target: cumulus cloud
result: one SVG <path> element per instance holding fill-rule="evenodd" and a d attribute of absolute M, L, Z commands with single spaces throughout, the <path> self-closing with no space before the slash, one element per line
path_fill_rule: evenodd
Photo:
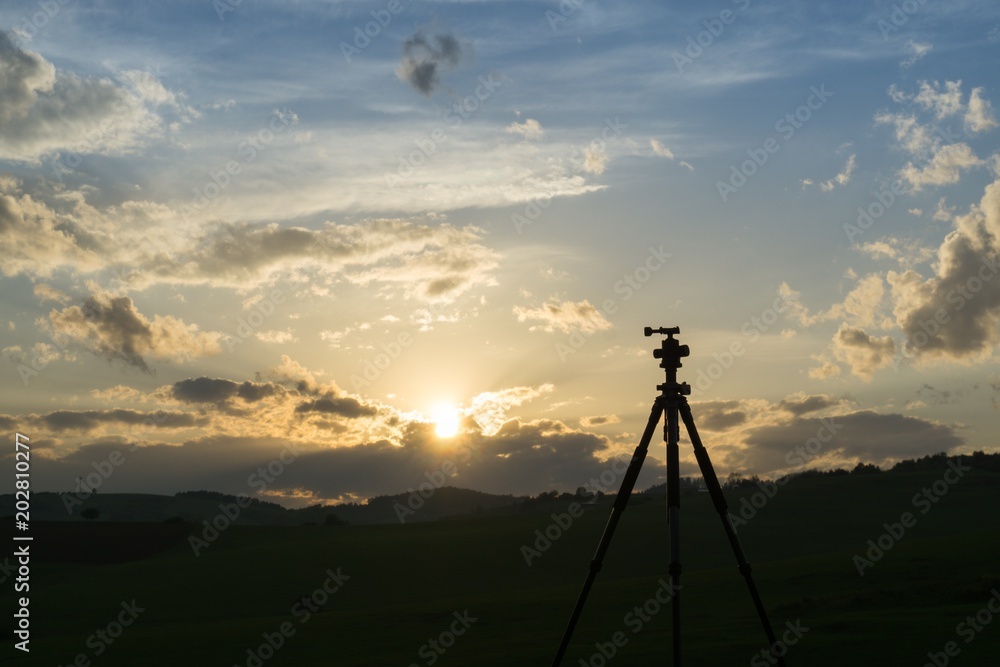
<path fill-rule="evenodd" d="M 447 34 L 428 35 L 422 31 L 419 31 L 403 42 L 403 58 L 397 70 L 397 76 L 403 81 L 408 83 L 423 95 L 430 95 L 440 84 L 440 68 L 445 67 L 455 67 L 464 59 L 471 57 L 471 46 L 461 44 L 455 36 Z"/>
<path fill-rule="evenodd" d="M 987 187 L 980 202 L 954 220 L 954 229 L 940 246 L 934 275 L 926 279 L 912 269 L 901 273 L 890 272 L 888 278 L 891 285 L 897 322 L 906 337 L 904 352 L 918 358 L 949 358 L 955 360 L 969 360 L 989 354 L 998 342 L 997 321 L 1000 316 L 1000 239 L 1000 177 Z"/>
<path fill-rule="evenodd" d="M 38 53 L 22 50 L 11 38 L 10 33 L 0 33 L 0 159 L 36 162 L 43 156 L 61 150 L 72 150 L 84 153 L 120 153 L 137 145 L 160 125 L 159 117 L 149 111 L 136 96 L 110 80 L 86 78 L 59 71 Z"/>
<path fill-rule="evenodd" d="M 522 123 L 513 123 L 506 128 L 507 133 L 518 134 L 527 140 L 536 140 L 542 138 L 544 131 L 540 123 L 534 119 L 528 118 Z"/>
<path fill-rule="evenodd" d="M 548 332 L 553 332 L 557 330 L 567 333 L 577 330 L 586 333 L 591 333 L 609 329 L 613 326 L 603 315 L 600 311 L 587 300 L 578 302 L 566 301 L 560 303 L 547 301 L 537 308 L 527 308 L 515 306 L 513 310 L 520 323 L 530 320 L 540 321 L 541 324 L 531 326 L 530 330 L 542 330 Z"/>
<path fill-rule="evenodd" d="M 891 365 L 896 357 L 896 344 L 891 336 L 876 337 L 868 334 L 862 329 L 843 324 L 833 338 L 835 353 L 839 359 L 849 364 L 853 373 L 869 382 L 874 372 L 879 369 Z"/>
<path fill-rule="evenodd" d="M 921 123 L 917 114 L 906 111 L 894 112 L 880 112 L 875 118 L 877 124 L 892 125 L 901 147 L 913 157 L 900 171 L 900 175 L 918 192 L 924 187 L 953 184 L 959 180 L 963 172 L 985 164 L 967 143 L 958 140 L 963 137 L 949 126 L 942 128 L 936 123 L 952 117 L 961 117 L 967 134 L 974 134 L 994 128 L 996 124 L 991 105 L 985 98 L 983 88 L 973 88 L 967 103 L 963 102 L 962 81 L 929 82 L 921 80 L 917 94 L 910 95 L 892 85 L 889 90 L 890 97 L 896 102 L 931 113 L 934 123 Z"/>
<path fill-rule="evenodd" d="M 483 392 L 473 397 L 466 411 L 476 422 L 486 434 L 493 434 L 505 423 L 511 410 L 544 395 L 551 393 L 555 389 L 554 385 L 547 383 L 539 386 L 518 386 L 496 391 Z"/>
<path fill-rule="evenodd" d="M 213 332 L 199 332 L 198 327 L 170 316 L 154 316 L 151 321 L 136 309 L 130 297 L 99 293 L 86 299 L 81 306 L 70 306 L 62 310 L 53 310 L 48 317 L 53 333 L 78 343 L 93 353 L 112 361 L 119 361 L 148 373 L 152 372 L 145 357 L 178 361 L 218 353 L 220 334 Z"/>
<path fill-rule="evenodd" d="M 900 175 L 912 186 L 914 191 L 920 191 L 925 185 L 948 185 L 958 182 L 963 172 L 978 166 L 982 166 L 985 162 L 977 157 L 971 148 L 966 143 L 958 143 L 943 146 L 935 152 L 928 163 L 922 166 L 910 162 L 901 170 Z"/>
<path fill-rule="evenodd" d="M 997 123 L 996 118 L 991 103 L 983 97 L 984 92 L 984 88 L 979 87 L 972 89 L 966 113 L 964 117 L 964 121 L 967 132 L 976 133 L 987 131 L 996 127 Z"/>

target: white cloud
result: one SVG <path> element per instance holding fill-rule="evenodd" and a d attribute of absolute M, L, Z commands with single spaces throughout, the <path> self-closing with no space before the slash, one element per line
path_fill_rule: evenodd
<path fill-rule="evenodd" d="M 910 67 L 929 53 L 933 49 L 933 45 L 929 43 L 922 43 L 911 40 L 906 43 L 906 50 L 909 54 L 901 63 L 901 67 L 906 68 Z"/>
<path fill-rule="evenodd" d="M 855 168 L 856 154 L 851 154 L 848 159 L 843 170 L 832 179 L 820 184 L 821 191 L 831 191 L 837 186 L 842 186 L 849 183 Z"/>
<path fill-rule="evenodd" d="M 654 155 L 670 159 L 674 159 L 674 155 L 671 150 L 660 142 L 659 140 L 652 138 L 649 140 L 652 151 Z"/>
<path fill-rule="evenodd" d="M 506 128 L 507 133 L 518 134 L 527 140 L 537 140 L 543 137 L 544 130 L 539 122 L 534 119 L 528 118 L 522 123 L 513 123 Z"/>
<path fill-rule="evenodd" d="M 603 315 L 600 311 L 587 300 L 578 302 L 566 301 L 561 303 L 553 302 L 547 302 L 536 308 L 524 308 L 516 305 L 513 310 L 519 321 L 539 320 L 542 324 L 531 326 L 530 330 L 542 330 L 548 332 L 553 332 L 557 330 L 567 333 L 577 330 L 588 333 L 610 329 L 612 325 Z"/>
<path fill-rule="evenodd" d="M 986 131 L 997 127 L 997 121 L 991 103 L 983 97 L 984 88 L 979 87 L 972 89 L 966 113 L 964 117 L 964 123 L 967 130 L 973 134 Z"/>

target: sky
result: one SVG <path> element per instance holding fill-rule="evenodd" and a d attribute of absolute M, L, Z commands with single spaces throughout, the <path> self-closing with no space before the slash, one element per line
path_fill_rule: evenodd
<path fill-rule="evenodd" d="M 550 489 L 615 491 L 663 378 L 642 327 L 678 326 L 691 352 L 678 375 L 692 385 L 691 408 L 720 477 L 893 462 L 940 452 L 998 451 L 1000 258 L 1000 6 L 989 1 L 909 2 L 476 2 L 216 0 L 161 2 L 10 1 L 0 8 L 0 426 L 31 437 L 33 490 L 166 493 L 202 489 L 251 495 L 288 506 L 348 502 L 445 483 L 495 493 L 534 494 Z M 638 487 L 664 481 L 664 448 L 656 436 Z M 685 439 L 681 473 L 699 472 Z"/>

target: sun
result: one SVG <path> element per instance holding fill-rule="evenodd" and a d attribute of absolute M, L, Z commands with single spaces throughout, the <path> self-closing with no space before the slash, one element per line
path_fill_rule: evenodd
<path fill-rule="evenodd" d="M 460 414 L 457 408 L 450 404 L 446 403 L 441 403 L 436 406 L 432 413 L 432 419 L 435 424 L 435 433 L 438 437 L 445 438 L 449 438 L 454 436 L 458 433 L 460 425 Z"/>

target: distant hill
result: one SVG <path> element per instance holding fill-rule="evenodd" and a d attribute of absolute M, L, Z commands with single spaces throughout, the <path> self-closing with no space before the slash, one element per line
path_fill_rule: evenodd
<path fill-rule="evenodd" d="M 127 522 L 158 522 L 173 521 L 195 523 L 211 519 L 236 505 L 239 509 L 238 523 L 242 525 L 335 525 L 341 523 L 368 524 L 405 523 L 432 521 L 453 516 L 470 515 L 514 506 L 527 500 L 510 495 L 502 496 L 451 487 L 440 487 L 426 499 L 406 493 L 372 498 L 366 504 L 318 505 L 297 509 L 288 509 L 274 503 L 209 491 L 182 492 L 172 496 L 145 494 L 114 494 L 96 493 L 69 508 L 61 493 L 41 492 L 31 494 L 31 517 L 33 521 L 84 521 L 83 512 L 95 508 L 99 514 L 96 521 Z M 0 517 L 12 516 L 14 512 L 14 495 L 0 495 Z"/>
<path fill-rule="evenodd" d="M 432 490 L 426 499 L 412 492 L 372 497 L 365 504 L 318 505 L 297 509 L 288 509 L 272 502 L 243 498 L 212 491 L 188 491 L 169 496 L 146 494 L 95 494 L 68 509 L 62 494 L 51 492 L 32 493 L 31 498 L 31 519 L 37 521 L 85 521 L 82 512 L 96 508 L 100 522 L 173 522 L 196 523 L 211 519 L 236 504 L 242 503 L 236 524 L 269 526 L 415 523 L 454 518 L 562 511 L 571 502 L 579 502 L 589 508 L 607 508 L 615 495 L 580 495 L 548 491 L 533 497 L 490 494 L 472 490 L 446 486 Z M 943 453 L 902 461 L 885 471 L 871 464 L 859 464 L 852 470 L 808 470 L 791 476 L 789 480 L 798 485 L 830 477 L 849 476 L 893 476 L 907 473 L 946 469 L 950 461 L 959 461 L 980 471 L 1000 472 L 1000 455 L 977 452 L 952 457 Z M 751 489 L 763 482 L 758 477 L 730 474 L 722 483 L 727 490 Z M 636 494 L 632 504 L 643 504 L 665 494 L 665 484 L 659 484 Z M 0 495 L 0 518 L 14 515 L 14 495 Z M 682 492 L 695 493 L 703 488 L 700 477 L 682 478 Z"/>

